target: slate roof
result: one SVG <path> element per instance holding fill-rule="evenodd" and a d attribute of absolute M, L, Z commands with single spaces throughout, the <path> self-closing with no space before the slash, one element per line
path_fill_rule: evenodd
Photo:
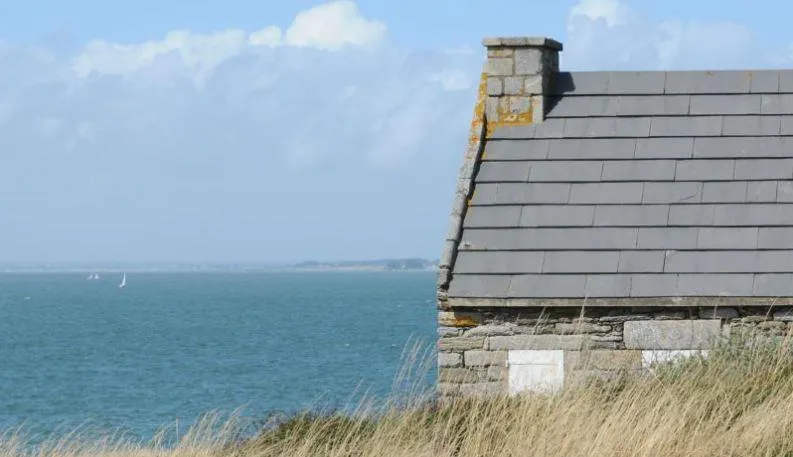
<path fill-rule="evenodd" d="M 544 123 L 530 126 L 501 128 L 489 133 L 475 178 L 474 193 L 466 213 L 448 294 L 450 298 L 542 298 L 720 296 L 761 297 L 793 297 L 793 71 L 706 71 L 697 72 L 590 72 L 556 73 Z"/>

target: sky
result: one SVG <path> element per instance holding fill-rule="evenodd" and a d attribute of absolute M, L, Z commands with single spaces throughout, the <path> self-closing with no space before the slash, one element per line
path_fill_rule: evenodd
<path fill-rule="evenodd" d="M 335 1 L 81 0 L 0 0 L 0 263 L 131 262 L 273 262 L 439 256 L 473 109 L 475 86 L 485 57 L 480 40 L 486 36 L 547 36 L 563 42 L 562 70 L 774 68 L 793 67 L 793 36 L 787 23 L 793 6 L 764 0 L 679 1 L 599 0 L 550 1 L 528 0 L 339 0 Z"/>

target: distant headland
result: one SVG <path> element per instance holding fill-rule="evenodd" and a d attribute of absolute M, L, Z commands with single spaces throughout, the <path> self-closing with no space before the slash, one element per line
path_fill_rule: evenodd
<path fill-rule="evenodd" d="M 213 263 L 185 262 L 155 262 L 149 263 L 133 262 L 59 263 L 14 263 L 0 264 L 0 273 L 36 273 L 59 272 L 71 273 L 154 272 L 225 272 L 310 271 L 406 271 L 437 270 L 439 260 L 431 260 L 420 258 L 394 258 L 392 259 L 327 261 L 271 262 L 217 262 Z"/>

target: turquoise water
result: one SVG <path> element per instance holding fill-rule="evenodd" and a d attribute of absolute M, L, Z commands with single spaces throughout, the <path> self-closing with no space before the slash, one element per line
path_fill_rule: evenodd
<path fill-rule="evenodd" d="M 271 411 L 297 411 L 317 404 L 343 405 L 354 391 L 367 388 L 377 396 L 389 392 L 405 346 L 413 337 L 432 345 L 435 331 L 434 272 L 324 272 L 318 273 L 129 273 L 127 288 L 118 289 L 118 275 L 106 275 L 97 281 L 85 281 L 85 274 L 0 274 L 0 430 L 24 424 L 28 430 L 45 433 L 86 423 L 102 429 L 118 429 L 146 440 L 160 426 L 193 421 L 199 414 L 215 410 L 227 412 L 242 406 L 249 417 L 263 417 Z"/>

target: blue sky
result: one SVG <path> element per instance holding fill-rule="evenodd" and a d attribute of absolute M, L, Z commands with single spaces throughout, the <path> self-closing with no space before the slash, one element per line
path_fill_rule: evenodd
<path fill-rule="evenodd" d="M 16 1 L 0 0 L 0 203 L 0 262 L 217 261 L 274 261 L 350 259 L 439 255 L 473 104 L 474 86 L 483 62 L 482 37 L 498 35 L 550 36 L 565 43 L 561 67 L 571 70 L 793 67 L 792 38 L 786 21 L 792 7 L 769 1 L 675 1 L 582 0 L 578 1 L 454 0 L 229 1 Z"/>

